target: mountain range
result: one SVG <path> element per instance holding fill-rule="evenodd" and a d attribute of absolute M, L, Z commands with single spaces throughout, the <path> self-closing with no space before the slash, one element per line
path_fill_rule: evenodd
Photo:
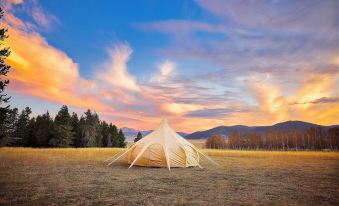
<path fill-rule="evenodd" d="M 136 137 L 138 132 L 142 132 L 141 133 L 143 137 L 147 135 L 153 131 L 154 130 L 150 130 L 140 131 L 132 128 L 124 127 L 122 128 L 121 128 L 124 134 L 127 141 L 134 141 L 134 140 Z M 187 133 L 182 132 L 178 132 L 178 134 L 184 137 L 188 135 Z"/>
<path fill-rule="evenodd" d="M 309 128 L 314 127 L 322 127 L 325 131 L 333 127 L 339 127 L 339 125 L 325 126 L 320 125 L 307 122 L 299 121 L 287 121 L 268 126 L 247 126 L 243 125 L 225 126 L 220 126 L 203 131 L 199 131 L 189 134 L 182 132 L 177 132 L 182 136 L 188 139 L 204 139 L 209 137 L 213 135 L 222 135 L 228 138 L 232 131 L 244 132 L 242 133 L 252 132 L 263 133 L 269 131 L 277 131 L 292 130 L 303 131 Z M 133 141 L 139 131 L 133 128 L 123 127 L 122 130 L 124 133 L 127 141 Z M 152 132 L 154 130 L 147 130 L 145 131 L 140 131 L 143 137 Z"/>
<path fill-rule="evenodd" d="M 303 131 L 309 128 L 314 127 L 321 127 L 325 130 L 329 130 L 327 129 L 334 127 L 339 127 L 339 125 L 325 126 L 315 124 L 307 122 L 299 121 L 287 121 L 268 126 L 246 126 L 242 125 L 226 126 L 219 126 L 208 130 L 195 132 L 186 136 L 187 139 L 202 139 L 210 137 L 212 135 L 222 135 L 226 137 L 228 137 L 231 133 L 233 131 L 244 132 L 242 133 L 252 132 L 263 133 L 269 131 L 287 131 L 292 130 Z"/>

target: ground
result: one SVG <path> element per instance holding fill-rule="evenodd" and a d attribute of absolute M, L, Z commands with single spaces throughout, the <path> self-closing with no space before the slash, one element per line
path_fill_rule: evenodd
<path fill-rule="evenodd" d="M 203 150 L 221 165 L 216 167 L 206 162 L 202 162 L 204 169 L 194 168 L 175 168 L 169 171 L 163 168 L 149 168 L 137 167 L 127 170 L 127 165 L 123 162 L 107 167 L 104 161 L 115 154 L 120 149 L 44 149 L 5 148 L 0 148 L 0 205 L 339 205 L 339 152 L 275 152 L 253 151 L 233 151 L 227 150 L 221 151 Z"/>

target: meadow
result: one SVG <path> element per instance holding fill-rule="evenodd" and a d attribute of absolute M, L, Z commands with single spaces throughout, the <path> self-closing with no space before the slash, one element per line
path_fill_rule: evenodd
<path fill-rule="evenodd" d="M 173 168 L 170 172 L 164 168 L 154 168 L 134 167 L 128 170 L 126 162 L 122 161 L 107 168 L 105 160 L 123 149 L 108 148 L 64 149 L 0 148 L 0 205 L 339 205 L 339 152 L 290 152 L 268 151 L 202 150 L 213 158 L 220 166 L 211 165 L 206 161 L 201 162 L 205 169 L 193 168 Z"/>

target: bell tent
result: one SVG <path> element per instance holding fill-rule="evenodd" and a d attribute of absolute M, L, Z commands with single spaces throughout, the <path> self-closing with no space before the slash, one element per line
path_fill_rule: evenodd
<path fill-rule="evenodd" d="M 121 154 L 117 154 L 113 159 L 108 165 L 108 166 L 125 156 L 127 156 L 127 160 L 130 165 L 129 168 L 130 168 L 134 165 L 150 167 L 167 167 L 169 171 L 171 167 L 185 167 L 198 166 L 202 168 L 200 164 L 200 155 L 215 164 L 217 164 L 210 158 L 189 142 L 178 134 L 172 129 L 171 129 L 166 120 L 163 120 L 159 126 L 152 132 L 134 144 L 129 148 Z"/>

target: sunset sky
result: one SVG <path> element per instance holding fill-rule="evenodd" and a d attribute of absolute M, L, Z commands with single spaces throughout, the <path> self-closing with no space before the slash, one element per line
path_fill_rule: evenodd
<path fill-rule="evenodd" d="M 80 1 L 58 0 L 0 0 L 1 7 L 6 11 L 1 26 L 9 29 L 7 43 L 11 48 L 11 56 L 6 60 L 12 67 L 9 74 L 10 84 L 6 91 L 12 96 L 11 105 L 22 109 L 27 106 L 31 107 L 34 115 L 49 111 L 53 116 L 64 103 L 80 115 L 88 108 L 97 112 L 101 119 L 114 123 L 121 127 L 125 126 L 141 130 L 152 128 L 165 117 L 177 131 L 190 132 L 222 125 L 268 125 L 287 120 L 299 120 L 326 125 L 339 124 L 339 0 L 322 0 L 222 1 L 201 0 L 193 1 L 183 0 L 159 1 L 153 0 L 89 1 L 85 4 Z"/>

